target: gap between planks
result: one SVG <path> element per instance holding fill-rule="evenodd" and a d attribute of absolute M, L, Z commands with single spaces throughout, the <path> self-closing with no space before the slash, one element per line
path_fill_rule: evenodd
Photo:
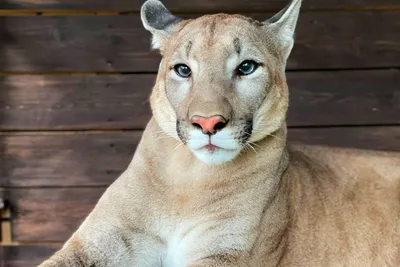
<path fill-rule="evenodd" d="M 0 16 L 73 16 L 96 15 L 100 16 L 119 15 L 126 15 L 139 14 L 141 10 L 48 10 L 23 9 L 19 10 L 9 9 L 0 9 Z M 372 6 L 354 7 L 328 8 L 304 8 L 301 12 L 354 12 L 377 11 L 400 11 L 400 5 L 393 6 L 382 6 L 376 7 Z M 278 12 L 279 9 L 248 10 L 241 9 L 239 10 L 190 10 L 181 11 L 172 9 L 171 11 L 176 14 L 200 14 L 198 15 L 213 13 L 226 13 L 230 14 L 235 13 L 267 13 Z"/>

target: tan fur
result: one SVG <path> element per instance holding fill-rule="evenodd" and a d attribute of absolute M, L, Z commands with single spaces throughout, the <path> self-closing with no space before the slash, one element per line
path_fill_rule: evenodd
<path fill-rule="evenodd" d="M 196 20 L 177 22 L 162 29 L 150 26 L 152 17 L 144 18 L 145 27 L 153 33 L 155 44 L 164 55 L 151 99 L 153 117 L 147 126 L 132 162 L 118 180 L 109 187 L 89 216 L 60 251 L 40 266 L 60 266 L 211 267 L 234 266 L 246 267 L 273 266 L 400 266 L 400 155 L 395 153 L 374 152 L 313 146 L 287 145 L 285 119 L 288 106 L 288 91 L 284 71 L 286 60 L 292 46 L 291 40 L 286 33 L 295 22 L 301 1 L 295 0 L 279 22 L 259 23 L 244 17 L 220 14 L 201 17 Z M 221 164 L 207 164 L 199 160 L 183 141 L 190 137 L 189 133 L 195 130 L 189 121 L 192 114 L 206 116 L 218 114 L 229 117 L 233 143 L 239 140 L 250 115 L 253 127 L 251 136 L 237 156 Z M 262 62 L 261 69 L 251 77 L 234 78 L 229 75 L 229 58 L 239 50 L 244 57 L 258 57 Z M 188 81 L 175 78 L 171 65 L 183 62 L 193 66 L 193 75 Z M 158 5 L 157 1 L 151 0 L 149 5 Z M 177 127 L 181 127 L 182 133 L 177 133 Z"/>

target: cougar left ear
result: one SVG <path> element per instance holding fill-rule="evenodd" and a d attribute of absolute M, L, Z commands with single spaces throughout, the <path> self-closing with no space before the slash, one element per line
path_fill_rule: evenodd
<path fill-rule="evenodd" d="M 171 35 L 172 27 L 182 21 L 181 19 L 173 15 L 169 11 L 160 1 L 156 0 L 147 0 L 143 5 L 141 9 L 141 17 L 143 24 L 146 29 L 152 33 L 153 37 L 152 45 L 154 49 L 159 49 L 162 45 L 166 38 L 167 38 Z"/>
<path fill-rule="evenodd" d="M 294 41 L 294 35 L 299 15 L 302 0 L 292 0 L 288 6 L 278 13 L 263 23 L 268 30 L 272 30 L 277 42 L 278 49 L 280 49 L 285 61 L 288 57 L 293 47 Z"/>

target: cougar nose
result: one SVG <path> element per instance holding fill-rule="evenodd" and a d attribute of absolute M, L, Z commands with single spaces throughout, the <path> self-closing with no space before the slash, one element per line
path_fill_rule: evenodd
<path fill-rule="evenodd" d="M 226 126 L 227 122 L 227 120 L 223 117 L 219 115 L 217 115 L 209 117 L 205 117 L 194 115 L 191 119 L 191 121 L 192 125 L 203 130 L 201 131 L 205 134 L 213 135 L 220 130 L 221 130 Z"/>

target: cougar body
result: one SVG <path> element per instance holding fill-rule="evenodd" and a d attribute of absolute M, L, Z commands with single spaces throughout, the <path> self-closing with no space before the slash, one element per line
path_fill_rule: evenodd
<path fill-rule="evenodd" d="M 395 153 L 286 144 L 286 119 L 289 92 L 285 76 L 285 65 L 293 45 L 293 36 L 302 0 L 293 0 L 284 10 L 265 22 L 259 22 L 237 15 L 218 14 L 205 16 L 192 20 L 181 20 L 170 13 L 158 0 L 148 0 L 142 8 L 143 25 L 153 34 L 153 44 L 163 56 L 151 99 L 153 115 L 144 132 L 131 163 L 123 174 L 108 188 L 86 220 L 58 252 L 39 266 L 154 267 L 211 267 L 312 266 L 400 266 L 400 155 Z"/>

